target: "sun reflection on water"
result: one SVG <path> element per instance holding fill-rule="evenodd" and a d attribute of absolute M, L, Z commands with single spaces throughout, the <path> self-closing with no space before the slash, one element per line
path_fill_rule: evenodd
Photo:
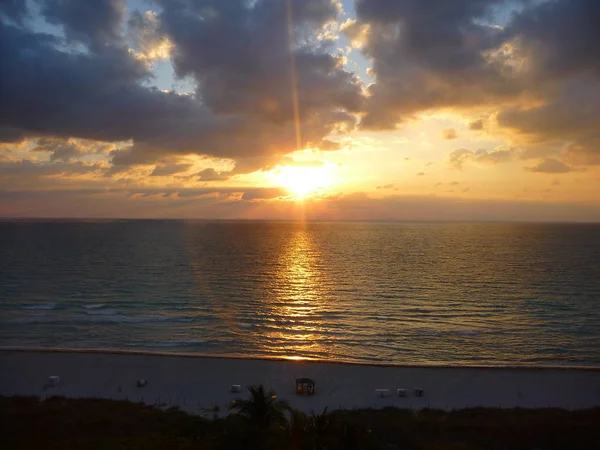
<path fill-rule="evenodd" d="M 285 343 L 281 347 L 286 349 L 285 359 L 307 359 L 312 355 L 319 354 L 325 351 L 324 346 L 318 340 L 319 331 L 323 329 L 322 312 L 326 308 L 320 287 L 323 275 L 318 266 L 319 253 L 311 239 L 311 235 L 304 229 L 298 229 L 294 234 L 288 245 L 281 254 L 279 260 L 279 265 L 273 285 L 273 293 L 272 314 L 276 317 L 284 317 L 288 319 L 287 324 L 278 331 L 269 331 L 266 336 L 268 341 L 275 340 Z"/>

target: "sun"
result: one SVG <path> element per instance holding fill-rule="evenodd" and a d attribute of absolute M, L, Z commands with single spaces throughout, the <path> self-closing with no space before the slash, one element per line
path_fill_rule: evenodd
<path fill-rule="evenodd" d="M 332 177 L 330 167 L 326 165 L 318 167 L 313 167 L 279 166 L 276 170 L 274 174 L 278 185 L 287 189 L 293 195 L 298 198 L 305 198 L 320 192 L 328 187 L 332 184 Z"/>

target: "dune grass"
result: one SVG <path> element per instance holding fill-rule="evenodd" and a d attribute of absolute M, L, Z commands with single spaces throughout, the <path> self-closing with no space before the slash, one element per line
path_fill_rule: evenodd
<path fill-rule="evenodd" d="M 260 393 L 254 392 L 241 408 L 234 408 L 229 415 L 211 420 L 188 414 L 176 408 L 162 409 L 129 402 L 98 399 L 72 399 L 54 397 L 44 400 L 34 397 L 0 397 L 0 447 L 4 449 L 265 449 L 419 449 L 427 450 L 514 449 L 592 449 L 600 446 L 600 408 L 577 411 L 554 409 L 498 409 L 480 408 L 447 412 L 435 410 L 410 411 L 395 408 L 333 411 L 319 411 L 309 415 L 288 408 L 276 402 L 267 402 L 258 409 L 246 402 L 261 402 Z M 282 410 L 286 420 L 280 419 Z"/>

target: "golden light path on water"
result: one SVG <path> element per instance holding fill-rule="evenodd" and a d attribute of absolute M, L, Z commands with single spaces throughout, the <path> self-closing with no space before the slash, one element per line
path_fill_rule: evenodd
<path fill-rule="evenodd" d="M 314 267 L 319 253 L 306 229 L 301 229 L 296 232 L 285 250 L 281 254 L 279 260 L 279 267 L 273 287 L 276 294 L 273 303 L 273 315 L 280 317 L 287 317 L 291 323 L 285 333 L 280 331 L 271 331 L 267 335 L 269 342 L 273 339 L 288 341 L 284 347 L 293 354 L 284 355 L 288 359 L 305 359 L 297 354 L 309 354 L 322 353 L 326 351 L 315 334 L 324 326 L 318 320 L 316 315 L 323 307 L 323 298 L 320 294 L 318 275 Z"/>

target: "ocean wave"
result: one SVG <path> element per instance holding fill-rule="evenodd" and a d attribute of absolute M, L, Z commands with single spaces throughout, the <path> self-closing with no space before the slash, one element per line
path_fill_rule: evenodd
<path fill-rule="evenodd" d="M 92 315 L 92 316 L 96 315 L 107 316 L 115 316 L 121 314 L 117 312 L 112 310 L 101 310 L 93 309 L 91 310 L 85 311 L 87 315 Z"/>
<path fill-rule="evenodd" d="M 455 330 L 451 332 L 451 333 L 464 336 L 474 336 L 479 335 L 479 331 L 475 330 Z"/>
<path fill-rule="evenodd" d="M 81 305 L 81 308 L 88 310 L 93 310 L 102 308 L 106 305 L 104 304 L 91 304 L 87 305 Z"/>
<path fill-rule="evenodd" d="M 99 314 L 91 316 L 96 318 L 95 322 L 101 321 L 105 321 L 115 323 L 150 323 L 173 322 L 192 322 L 194 319 L 190 317 L 170 316 L 128 316 L 120 314 L 106 315 Z"/>
<path fill-rule="evenodd" d="M 29 315 L 12 321 L 14 323 L 19 323 L 23 324 L 32 323 L 38 323 L 71 325 L 75 325 L 89 323 L 131 323 L 135 324 L 140 323 L 183 322 L 192 322 L 195 318 L 189 317 L 144 316 L 128 316 L 110 311 L 87 311 L 87 315 L 83 316 L 62 317 L 38 316 Z"/>
<path fill-rule="evenodd" d="M 51 310 L 55 309 L 56 305 L 56 303 L 44 303 L 46 304 L 41 304 L 24 306 L 20 309 L 27 310 Z"/>
<path fill-rule="evenodd" d="M 430 336 L 452 335 L 465 336 L 476 336 L 480 334 L 480 331 L 476 330 L 467 330 L 469 329 L 461 330 L 462 329 L 456 330 L 440 330 L 429 328 L 417 328 L 413 330 L 418 334 Z"/>
<path fill-rule="evenodd" d="M 179 341 L 157 341 L 151 344 L 148 344 L 148 346 L 155 347 L 163 347 L 167 348 L 174 347 L 183 347 L 187 346 L 202 345 L 208 342 L 205 340 L 183 340 Z"/>

